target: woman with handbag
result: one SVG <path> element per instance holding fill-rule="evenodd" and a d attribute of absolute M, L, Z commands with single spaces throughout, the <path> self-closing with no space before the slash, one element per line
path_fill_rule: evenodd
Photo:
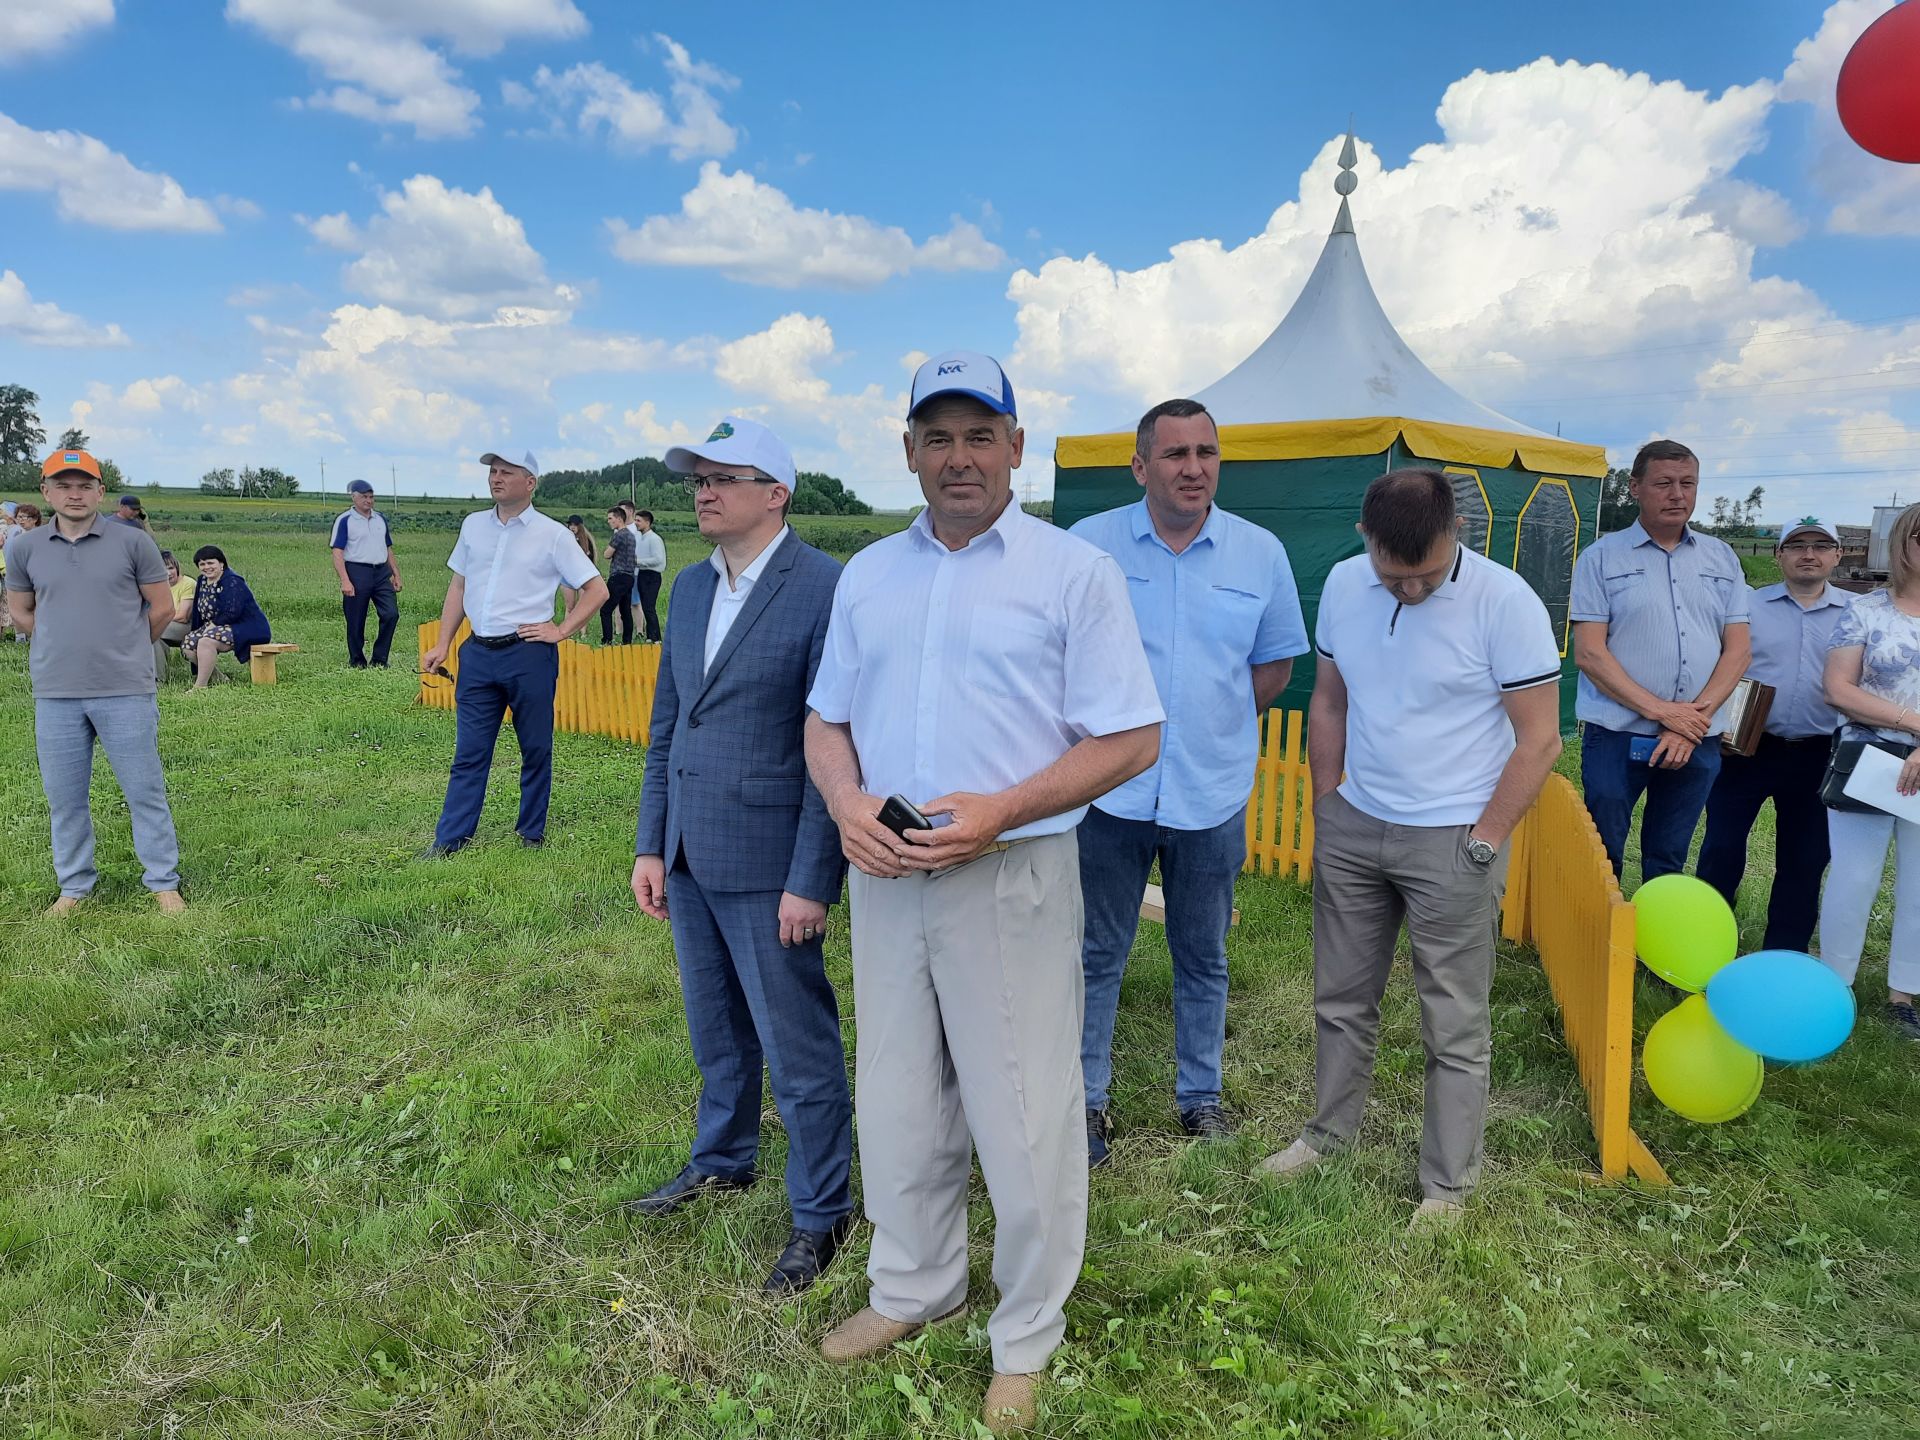
<path fill-rule="evenodd" d="M 1832 861 L 1822 904 L 1820 929 L 1822 961 L 1850 985 L 1857 970 L 1890 839 L 1896 847 L 1894 914 L 1888 969 L 1887 1021 L 1909 1039 L 1920 1041 L 1920 1018 L 1915 1009 L 1915 993 L 1920 990 L 1920 825 L 1846 797 L 1840 790 L 1863 744 L 1905 757 L 1896 787 L 1905 795 L 1920 792 L 1920 659 L 1920 504 L 1897 516 L 1889 538 L 1889 586 L 1858 599 L 1834 627 L 1825 668 L 1826 700 L 1851 722 L 1838 734 L 1823 797 L 1827 802 Z"/>

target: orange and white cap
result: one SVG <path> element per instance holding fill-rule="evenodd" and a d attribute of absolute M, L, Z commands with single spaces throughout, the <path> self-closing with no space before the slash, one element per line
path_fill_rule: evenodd
<path fill-rule="evenodd" d="M 99 462 L 83 449 L 67 449 L 54 452 L 45 461 L 42 468 L 42 479 L 49 479 L 61 474 L 78 471 L 98 480 L 102 478 Z"/>

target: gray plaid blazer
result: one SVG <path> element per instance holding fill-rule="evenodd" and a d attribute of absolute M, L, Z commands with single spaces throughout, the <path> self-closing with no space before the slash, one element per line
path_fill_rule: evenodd
<path fill-rule="evenodd" d="M 635 854 L 660 854 L 670 871 L 683 851 L 690 868 L 703 887 L 716 892 L 782 891 L 830 905 L 838 901 L 846 869 L 839 834 L 806 770 L 802 745 L 807 699 L 819 664 L 841 564 L 792 533 L 771 558 L 707 670 L 703 671 L 706 630 L 719 577 L 709 562 L 685 567 L 675 579 L 671 593 L 639 807 Z"/>

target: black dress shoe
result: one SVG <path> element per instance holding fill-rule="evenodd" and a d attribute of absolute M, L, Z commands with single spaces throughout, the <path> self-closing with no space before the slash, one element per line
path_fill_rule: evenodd
<path fill-rule="evenodd" d="M 688 1165 L 674 1178 L 648 1195 L 621 1206 L 627 1212 L 652 1217 L 669 1216 L 704 1194 L 747 1189 L 758 1177 L 750 1171 L 744 1176 L 726 1176 L 703 1173 Z"/>
<path fill-rule="evenodd" d="M 767 1294 L 796 1294 L 811 1287 L 832 1261 L 854 1227 L 856 1217 L 849 1213 L 828 1230 L 818 1231 L 794 1227 L 788 1242 L 762 1287 Z"/>
<path fill-rule="evenodd" d="M 1234 1132 L 1232 1124 L 1219 1104 L 1208 1102 L 1179 1111 L 1179 1118 L 1184 1131 L 1187 1135 L 1208 1140 L 1223 1140 L 1231 1138 Z"/>
<path fill-rule="evenodd" d="M 472 842 L 469 838 L 444 844 L 435 841 L 419 852 L 419 859 L 438 859 L 450 857 L 465 848 Z"/>
<path fill-rule="evenodd" d="M 532 849 L 544 848 L 546 842 L 544 836 L 538 837 L 531 837 L 521 834 L 520 841 L 523 848 Z"/>
<path fill-rule="evenodd" d="M 1098 1168 L 1109 1161 L 1111 1143 L 1113 1135 L 1113 1125 L 1108 1111 L 1104 1109 L 1087 1108 L 1086 1113 L 1086 1129 L 1089 1169 Z"/>

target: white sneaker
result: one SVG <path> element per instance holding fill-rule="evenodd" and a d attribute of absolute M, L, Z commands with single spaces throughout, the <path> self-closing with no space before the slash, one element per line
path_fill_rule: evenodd
<path fill-rule="evenodd" d="M 1420 1202 L 1406 1229 L 1409 1236 L 1435 1233 L 1448 1229 L 1457 1223 L 1466 1210 L 1461 1202 L 1429 1197 Z"/>
<path fill-rule="evenodd" d="M 1294 1179 L 1322 1162 L 1326 1157 L 1302 1138 L 1296 1140 L 1284 1150 L 1268 1157 L 1257 1166 L 1258 1172 L 1282 1181 Z"/>

